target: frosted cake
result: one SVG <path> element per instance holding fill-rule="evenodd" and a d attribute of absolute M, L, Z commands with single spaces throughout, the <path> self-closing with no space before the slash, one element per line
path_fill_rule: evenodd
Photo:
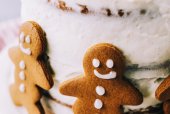
<path fill-rule="evenodd" d="M 47 54 L 53 71 L 54 86 L 49 92 L 45 92 L 42 101 L 49 113 L 60 114 L 73 114 L 71 107 L 77 98 L 61 95 L 58 89 L 59 84 L 66 80 L 70 79 L 83 73 L 82 60 L 87 49 L 91 46 L 98 43 L 103 43 L 103 42 L 112 44 L 122 50 L 126 60 L 125 76 L 143 95 L 143 104 L 136 106 L 124 106 L 125 113 L 130 114 L 163 114 L 162 102 L 155 98 L 155 91 L 161 83 L 170 73 L 170 49 L 170 0 L 116 0 L 60 0 L 62 1 L 54 0 L 22 0 L 22 7 L 21 12 L 22 22 L 29 21 L 35 21 L 40 25 L 46 34 L 48 45 L 48 50 Z M 0 112 L 7 114 L 25 114 L 26 112 L 24 108 L 15 106 L 12 102 L 9 93 L 8 88 L 13 76 L 12 74 L 13 70 L 13 65 L 8 56 L 8 49 L 12 46 L 17 45 L 17 41 L 13 43 L 5 48 L 0 55 L 0 65 L 1 87 L 0 102 Z"/>

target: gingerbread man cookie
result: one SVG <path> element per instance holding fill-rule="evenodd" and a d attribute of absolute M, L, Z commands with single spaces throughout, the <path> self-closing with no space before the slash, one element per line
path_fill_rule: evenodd
<path fill-rule="evenodd" d="M 40 91 L 40 88 L 45 90 L 49 90 L 53 85 L 53 80 L 46 66 L 45 61 L 42 59 L 45 53 L 47 47 L 46 43 L 47 44 L 45 36 L 43 31 L 37 23 L 33 22 L 25 22 L 21 27 L 21 31 L 19 39 L 19 46 L 9 49 L 9 55 L 11 59 L 15 66 L 15 75 L 14 73 L 15 79 L 15 83 L 13 83 L 10 87 L 10 92 L 13 102 L 18 106 L 24 106 L 27 110 L 29 114 L 43 114 L 45 113 L 43 108 L 40 102 L 42 95 Z"/>
<path fill-rule="evenodd" d="M 156 91 L 156 98 L 159 100 L 164 102 L 163 109 L 164 109 L 164 113 L 166 114 L 170 114 L 170 76 L 164 80 L 160 85 Z"/>
<path fill-rule="evenodd" d="M 84 57 L 83 63 L 84 69 L 84 74 L 83 76 L 79 76 L 75 78 L 62 83 L 60 86 L 60 92 L 65 95 L 77 97 L 78 99 L 75 103 L 73 107 L 74 114 L 122 114 L 123 112 L 123 105 L 138 105 L 142 103 L 143 101 L 143 97 L 141 93 L 130 83 L 123 77 L 124 73 L 124 66 L 125 68 L 124 58 L 122 54 L 117 48 L 110 44 L 104 43 L 100 44 L 95 45 L 89 49 L 86 53 Z"/>

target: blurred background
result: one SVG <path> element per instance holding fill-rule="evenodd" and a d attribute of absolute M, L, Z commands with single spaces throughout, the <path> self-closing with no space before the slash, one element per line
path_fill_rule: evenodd
<path fill-rule="evenodd" d="M 17 18 L 19 18 L 20 14 L 20 0 L 0 0 L 0 22 L 9 20 Z"/>
<path fill-rule="evenodd" d="M 4 47 L 15 40 L 17 37 L 19 33 L 20 17 L 20 4 L 21 6 L 20 0 L 0 0 L 0 53 Z"/>

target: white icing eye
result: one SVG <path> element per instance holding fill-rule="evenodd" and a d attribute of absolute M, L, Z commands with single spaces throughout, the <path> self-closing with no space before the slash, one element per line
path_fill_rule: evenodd
<path fill-rule="evenodd" d="M 106 66 L 109 68 L 113 68 L 114 64 L 113 60 L 109 59 L 108 59 L 106 63 Z"/>
<path fill-rule="evenodd" d="M 31 42 L 30 36 L 28 36 L 30 35 L 26 36 L 25 41 L 26 43 L 30 44 Z"/>
<path fill-rule="evenodd" d="M 94 67 L 97 68 L 100 66 L 100 61 L 97 59 L 93 59 L 93 61 L 92 62 Z"/>
<path fill-rule="evenodd" d="M 22 43 L 24 42 L 24 39 L 25 35 L 22 31 L 20 34 L 20 37 L 19 38 Z"/>
<path fill-rule="evenodd" d="M 101 109 L 103 107 L 103 103 L 102 102 L 100 99 L 96 99 L 94 103 L 94 107 L 97 109 Z"/>

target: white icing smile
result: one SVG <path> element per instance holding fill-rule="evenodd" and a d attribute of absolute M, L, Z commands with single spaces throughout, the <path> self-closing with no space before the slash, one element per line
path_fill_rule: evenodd
<path fill-rule="evenodd" d="M 24 48 L 23 43 L 19 43 L 21 44 L 19 45 L 22 52 L 28 55 L 31 55 L 31 49 L 29 48 Z"/>
<path fill-rule="evenodd" d="M 100 74 L 95 68 L 94 72 L 95 76 L 102 79 L 108 79 L 106 80 L 111 79 L 115 79 L 116 77 L 116 72 L 112 71 L 109 72 L 111 73 L 105 74 Z"/>

